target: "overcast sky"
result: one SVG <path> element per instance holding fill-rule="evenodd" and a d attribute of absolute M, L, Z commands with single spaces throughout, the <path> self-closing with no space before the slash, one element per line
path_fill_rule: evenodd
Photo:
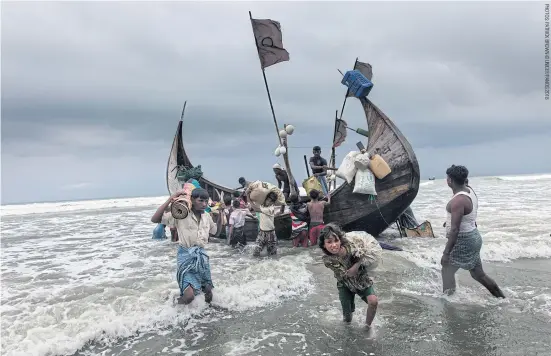
<path fill-rule="evenodd" d="M 310 155 L 312 145 L 321 145 L 323 155 L 329 159 L 335 111 L 341 108 L 345 91 L 336 68 L 350 70 L 356 57 L 373 65 L 374 87 L 369 97 L 393 120 L 413 146 L 420 163 L 422 179 L 432 176 L 442 177 L 450 164 L 465 164 L 474 176 L 551 172 L 551 102 L 544 100 L 544 4 L 535 2 L 517 3 L 505 2 L 463 3 L 441 2 L 409 3 L 337 2 L 299 3 L 99 2 L 3 3 L 1 20 L 2 100 L 2 203 L 160 195 L 166 194 L 165 171 L 170 147 L 184 101 L 189 101 L 184 124 L 184 143 L 193 164 L 201 164 L 206 177 L 220 184 L 236 187 L 238 177 L 274 181 L 271 166 L 278 161 L 273 154 L 277 141 L 248 16 L 249 9 L 255 18 L 269 18 L 281 22 L 284 44 L 292 59 L 266 69 L 278 122 L 292 124 L 297 128 L 290 141 L 293 171 L 300 182 L 306 176 L 302 155 Z M 353 127 L 368 128 L 359 101 L 353 98 L 348 100 L 343 118 Z M 347 142 L 337 152 L 338 163 L 361 137 L 350 132 Z"/>

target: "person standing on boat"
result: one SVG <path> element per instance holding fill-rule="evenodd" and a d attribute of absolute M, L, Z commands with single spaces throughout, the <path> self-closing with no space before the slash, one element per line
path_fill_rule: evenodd
<path fill-rule="evenodd" d="M 318 146 L 313 146 L 313 155 L 310 159 L 310 166 L 312 170 L 313 175 L 316 176 L 321 185 L 323 194 L 325 196 L 327 196 L 329 191 L 327 182 L 326 178 L 327 172 L 327 162 L 321 155 L 321 148 Z"/>
<path fill-rule="evenodd" d="M 325 206 L 330 205 L 330 194 L 327 195 L 328 200 L 326 201 L 319 200 L 320 196 L 320 192 L 314 189 L 312 189 L 309 194 L 311 201 L 307 203 L 307 208 L 310 216 L 309 235 L 310 245 L 312 246 L 316 245 L 319 237 L 320 233 L 324 226 L 324 222 L 323 217 Z"/>
<path fill-rule="evenodd" d="M 290 192 L 291 192 L 289 180 L 289 178 L 285 169 L 283 169 L 280 165 L 276 163 L 273 167 L 273 170 L 275 174 L 276 179 L 278 183 L 278 188 L 281 189 L 283 185 L 283 191 L 282 189 L 286 201 L 289 201 Z M 298 185 L 295 181 L 295 188 L 298 194 L 299 190 Z"/>
<path fill-rule="evenodd" d="M 188 304 L 192 302 L 196 296 L 202 291 L 205 293 L 205 302 L 211 303 L 213 295 L 212 290 L 214 287 L 212 281 L 210 269 L 209 258 L 204 248 L 209 241 L 209 236 L 214 236 L 217 231 L 217 225 L 213 220 L 210 214 L 205 211 L 209 198 L 208 192 L 202 188 L 196 188 L 191 193 L 191 199 L 192 205 L 191 210 L 185 219 L 175 219 L 175 224 L 178 232 L 179 246 L 177 256 L 177 280 L 180 290 L 179 304 Z M 161 221 L 163 214 L 169 205 L 180 196 L 186 194 L 183 189 L 173 194 L 167 201 L 160 206 L 150 220 L 154 223 L 158 223 Z"/>
<path fill-rule="evenodd" d="M 325 226 L 320 235 L 319 242 L 319 247 L 324 251 L 323 261 L 325 266 L 333 271 L 334 275 L 337 280 L 337 287 L 342 309 L 344 322 L 350 323 L 355 309 L 355 303 L 354 301 L 356 294 L 364 301 L 368 304 L 365 323 L 369 328 L 375 317 L 378 304 L 378 300 L 373 287 L 373 281 L 367 273 L 367 269 L 370 265 L 371 261 L 364 257 L 369 254 L 368 245 L 362 237 L 353 237 L 347 238 L 341 228 L 334 223 L 330 223 Z"/>
<path fill-rule="evenodd" d="M 455 273 L 460 269 L 468 270 L 473 278 L 489 290 L 492 295 L 499 298 L 505 298 L 505 296 L 494 280 L 485 274 L 482 265 L 480 254 L 482 239 L 476 225 L 478 205 L 478 198 L 472 189 L 466 186 L 468 174 L 467 167 L 453 165 L 446 170 L 447 178 L 447 183 L 454 195 L 446 206 L 447 217 L 446 226 L 448 240 L 441 259 L 442 270 L 443 292 L 449 295 L 453 294 L 456 288 Z"/>
<path fill-rule="evenodd" d="M 258 213 L 259 223 L 259 229 L 255 247 L 253 252 L 253 256 L 258 257 L 264 248 L 265 246 L 269 255 L 277 255 L 277 237 L 275 231 L 275 226 L 274 219 L 277 214 L 275 206 L 277 199 L 277 195 L 273 192 L 268 193 L 265 203 L 259 206 L 253 202 L 250 203 Z"/>

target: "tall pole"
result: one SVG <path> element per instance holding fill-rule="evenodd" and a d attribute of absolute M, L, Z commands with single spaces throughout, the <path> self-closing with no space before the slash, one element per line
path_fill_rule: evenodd
<path fill-rule="evenodd" d="M 338 118 L 338 110 L 336 110 L 335 117 L 334 130 L 333 141 L 331 159 L 331 166 L 334 167 L 335 167 L 336 161 L 336 154 L 334 144 L 335 142 Z M 335 179 L 334 184 L 335 190 L 336 188 L 336 181 Z"/>
<path fill-rule="evenodd" d="M 284 162 L 286 170 L 290 185 L 290 190 L 291 196 L 298 196 L 299 192 L 295 188 L 296 182 L 291 171 L 288 155 L 289 155 L 287 141 L 288 137 L 282 138 L 279 134 L 279 130 L 271 96 L 266 76 L 264 67 L 260 58 L 260 49 L 257 42 L 254 30 L 253 19 L 251 11 L 249 11 L 249 15 L 253 32 L 253 36 L 259 57 L 261 68 L 264 80 L 265 86 L 269 101 L 278 140 L 280 146 L 285 148 L 286 152 L 283 154 Z M 287 124 L 283 126 L 286 128 Z"/>
<path fill-rule="evenodd" d="M 280 146 L 282 145 L 282 141 L 280 136 L 279 135 L 279 130 L 275 113 L 267 80 L 264 67 L 262 65 L 262 61 L 261 64 L 261 68 L 266 89 L 269 101 L 272 114 L 274 123 L 276 130 L 276 132 Z M 253 20 L 251 11 L 249 11 L 249 14 L 253 31 L 253 35 L 257 52 L 260 53 L 259 50 L 258 44 L 254 35 L 254 28 L 252 20 Z"/>
<path fill-rule="evenodd" d="M 347 88 L 347 91 L 344 100 L 341 110 L 340 119 L 342 119 L 343 114 L 345 106 L 349 93 L 350 88 Z M 356 67 L 356 65 L 358 61 L 358 57 L 357 56 L 353 67 L 354 70 Z"/>

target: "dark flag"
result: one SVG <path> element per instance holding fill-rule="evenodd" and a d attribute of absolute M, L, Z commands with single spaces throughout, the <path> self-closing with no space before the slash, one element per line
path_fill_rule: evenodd
<path fill-rule="evenodd" d="M 262 69 L 264 69 L 277 63 L 290 60 L 289 53 L 283 48 L 281 27 L 279 22 L 268 19 L 251 19 L 251 21 L 259 57 Z"/>
<path fill-rule="evenodd" d="M 347 123 L 343 120 L 338 118 L 334 135 L 334 140 L 332 148 L 335 148 L 339 146 L 345 141 L 347 134 Z"/>

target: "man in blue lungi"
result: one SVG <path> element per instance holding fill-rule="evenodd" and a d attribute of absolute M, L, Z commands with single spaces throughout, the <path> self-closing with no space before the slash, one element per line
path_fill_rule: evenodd
<path fill-rule="evenodd" d="M 201 188 L 197 188 L 192 191 L 191 196 L 192 207 L 190 213 L 183 219 L 174 219 L 178 234 L 177 273 L 177 280 L 180 290 L 179 304 L 188 304 L 192 302 L 196 296 L 202 291 L 205 293 L 205 301 L 210 304 L 213 296 L 212 289 L 214 288 L 211 277 L 209 258 L 204 248 L 209 241 L 209 236 L 214 236 L 217 231 L 217 225 L 213 220 L 210 214 L 205 211 L 209 200 L 209 196 L 206 190 Z M 175 199 L 184 194 L 184 190 L 179 190 L 157 209 L 151 220 L 154 224 L 160 222 L 164 215 L 171 213 L 165 210 Z"/>

